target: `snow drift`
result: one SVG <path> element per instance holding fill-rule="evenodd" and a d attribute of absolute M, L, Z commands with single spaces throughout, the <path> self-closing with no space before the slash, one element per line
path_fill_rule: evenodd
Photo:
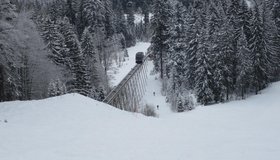
<path fill-rule="evenodd" d="M 280 83 L 276 83 L 265 89 L 261 95 L 253 96 L 244 101 L 237 101 L 229 103 L 203 107 L 199 107 L 194 111 L 177 114 L 171 113 L 167 116 L 156 118 L 145 117 L 140 114 L 135 114 L 119 110 L 107 105 L 76 94 L 72 94 L 38 101 L 0 103 L 0 160 L 91 160 L 95 159 L 102 160 L 110 160 L 114 159 L 127 160 L 167 160 L 174 159 L 183 160 L 187 159 L 192 160 L 262 160 L 266 159 L 273 160 L 278 160 L 280 157 L 280 116 L 280 101 L 279 97 L 280 93 Z M 7 123 L 3 122 L 7 119 Z"/>

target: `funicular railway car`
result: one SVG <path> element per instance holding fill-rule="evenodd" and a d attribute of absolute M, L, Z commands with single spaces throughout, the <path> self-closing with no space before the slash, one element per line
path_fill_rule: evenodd
<path fill-rule="evenodd" d="M 135 59 L 136 57 L 136 63 L 138 64 L 142 64 L 144 60 L 144 53 L 142 52 L 137 52 L 136 55 Z"/>

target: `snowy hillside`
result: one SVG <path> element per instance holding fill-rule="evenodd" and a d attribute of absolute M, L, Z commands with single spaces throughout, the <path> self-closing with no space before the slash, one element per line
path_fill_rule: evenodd
<path fill-rule="evenodd" d="M 172 159 L 185 160 L 262 160 L 266 159 L 273 160 L 278 160 L 280 157 L 280 141 L 279 137 L 280 133 L 280 102 L 279 98 L 280 92 L 280 83 L 275 83 L 267 89 L 262 92 L 262 95 L 253 96 L 245 101 L 239 101 L 223 104 L 204 107 L 199 107 L 193 111 L 180 114 L 172 113 L 168 116 L 156 118 L 151 118 L 145 117 L 139 114 L 134 114 L 122 111 L 101 103 L 76 94 L 64 96 L 37 101 L 0 103 L 0 160 L 51 160 L 110 160 L 114 159 L 127 160 L 168 160 Z M 7 123 L 3 122 L 7 119 Z"/>

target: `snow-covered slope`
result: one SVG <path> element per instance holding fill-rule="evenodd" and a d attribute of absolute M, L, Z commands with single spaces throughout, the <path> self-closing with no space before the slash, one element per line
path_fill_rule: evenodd
<path fill-rule="evenodd" d="M 114 159 L 125 160 L 168 160 L 172 159 L 181 160 L 225 160 L 278 160 L 280 157 L 280 101 L 279 97 L 280 93 L 280 83 L 275 83 L 267 89 L 263 91 L 261 95 L 253 96 L 244 101 L 237 101 L 229 103 L 203 107 L 199 107 L 193 111 L 179 114 L 170 112 L 170 116 L 166 116 L 157 118 L 151 118 L 136 114 L 125 112 L 76 94 L 72 94 L 38 101 L 0 103 L 0 160 L 110 160 Z M 6 124 L 4 120 L 8 121 Z"/>
<path fill-rule="evenodd" d="M 129 57 L 125 59 L 127 60 L 120 66 L 117 66 L 115 63 L 113 64 L 112 65 L 108 72 L 110 79 L 110 86 L 112 86 L 113 87 L 118 85 L 121 81 L 131 70 L 136 64 L 135 60 L 135 56 L 137 52 L 143 52 L 146 54 L 147 51 L 150 45 L 150 43 L 144 42 L 138 42 L 135 46 L 128 48 L 127 49 Z"/>

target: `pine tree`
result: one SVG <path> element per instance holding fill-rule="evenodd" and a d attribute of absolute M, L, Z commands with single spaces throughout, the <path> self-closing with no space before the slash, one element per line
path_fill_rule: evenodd
<path fill-rule="evenodd" d="M 214 83 L 212 84 L 214 99 L 217 102 L 224 101 L 225 93 L 226 95 L 225 79 L 224 74 L 227 67 L 227 66 L 224 61 L 224 56 L 228 53 L 224 52 L 223 47 L 225 48 L 227 47 L 224 47 L 229 45 L 227 42 L 228 39 L 224 39 L 228 37 L 223 35 L 228 31 L 223 29 L 227 28 L 223 26 L 225 21 L 225 18 L 223 12 L 219 7 L 218 9 L 219 2 L 217 5 L 213 2 L 210 1 L 210 3 L 207 8 L 206 13 L 207 17 L 207 26 L 209 29 L 209 36 L 208 40 L 209 46 L 211 46 L 209 49 L 209 56 L 213 63 L 209 65 L 211 65 L 213 69 L 213 81 Z"/>
<path fill-rule="evenodd" d="M 186 54 L 187 46 L 186 41 L 187 37 L 186 33 L 187 25 L 185 14 L 186 16 L 186 9 L 183 5 L 182 3 L 178 3 L 175 7 L 176 12 L 175 12 L 173 24 L 174 25 L 171 30 L 171 35 L 169 39 L 168 40 L 168 44 L 170 44 L 170 46 L 167 57 L 168 55 L 169 63 L 168 61 L 167 66 L 166 75 L 170 82 L 169 86 L 170 94 L 174 94 L 173 96 L 177 95 L 180 92 L 186 87 L 185 82 L 186 84 L 185 76 L 186 78 L 186 72 L 188 65 L 189 64 L 186 64 L 187 59 Z"/>
<path fill-rule="evenodd" d="M 126 22 L 124 14 L 123 9 L 120 3 L 118 3 L 118 6 L 117 4 L 115 12 L 116 14 L 115 19 L 116 23 L 115 21 L 116 27 L 116 33 L 123 33 L 125 35 L 126 30 L 127 32 Z"/>
<path fill-rule="evenodd" d="M 197 61 L 195 65 L 196 70 L 195 71 L 195 88 L 197 99 L 201 104 L 206 105 L 212 102 L 214 98 L 213 97 L 213 86 L 212 88 L 213 80 L 213 72 L 211 64 L 211 60 L 209 48 L 210 48 L 208 44 L 208 36 L 209 36 L 205 28 L 203 28 L 199 37 L 199 44 L 196 56 Z"/>
<path fill-rule="evenodd" d="M 168 44 L 166 43 L 169 37 L 169 27 L 170 17 L 172 17 L 172 9 L 170 4 L 168 0 L 156 0 L 153 7 L 154 7 L 154 15 L 152 19 L 152 27 L 154 31 L 151 43 L 152 52 L 154 56 L 154 60 L 155 70 L 159 72 L 160 72 L 161 78 L 165 77 L 164 76 L 164 71 L 166 55 L 168 50 Z"/>
<path fill-rule="evenodd" d="M 127 22 L 127 29 L 128 33 L 126 37 L 127 47 L 130 47 L 135 45 L 136 43 L 135 25 L 134 19 L 135 21 L 134 12 L 133 4 L 130 0 L 127 4 L 127 12 L 128 12 L 126 20 Z"/>
<path fill-rule="evenodd" d="M 278 56 L 279 46 L 277 43 L 279 39 L 275 38 L 275 34 L 276 36 L 278 34 L 276 24 L 275 26 L 275 22 L 272 17 L 272 13 L 270 8 L 274 7 L 273 6 L 270 1 L 264 1 L 262 7 L 262 20 L 261 20 L 263 24 L 263 31 L 264 47 L 264 51 L 267 56 L 267 67 L 268 77 L 270 82 L 276 80 L 280 74 L 276 72 L 280 61 L 280 60 Z"/>
<path fill-rule="evenodd" d="M 236 86 L 235 86 L 238 93 L 237 93 L 238 95 L 241 94 L 241 98 L 244 99 L 248 89 L 250 88 L 250 85 L 252 81 L 252 63 L 250 57 L 250 50 L 249 50 L 246 36 L 244 32 L 240 32 L 243 34 L 239 37 L 238 44 L 238 51 L 237 55 L 238 59 L 237 72 L 237 79 Z"/>
<path fill-rule="evenodd" d="M 67 49 L 65 45 L 65 41 L 63 35 L 60 33 L 59 29 L 59 25 L 57 24 L 49 18 L 47 16 L 43 22 L 43 24 L 40 24 L 40 26 L 41 34 L 48 48 L 52 54 L 48 56 L 50 57 L 50 58 L 55 64 L 60 65 L 67 65 L 67 62 L 65 62 L 65 55 L 68 50 Z"/>
<path fill-rule="evenodd" d="M 144 37 L 144 41 L 150 41 L 151 35 L 151 31 L 150 27 L 151 29 L 150 25 L 151 27 L 150 22 L 150 14 L 148 4 L 146 7 L 146 4 L 143 10 L 144 18 L 144 31 L 143 35 Z"/>
<path fill-rule="evenodd" d="M 49 83 L 48 94 L 49 97 L 59 96 L 67 93 L 65 84 L 64 84 L 59 80 L 61 79 L 55 79 L 57 80 L 53 80 Z"/>
<path fill-rule="evenodd" d="M 145 1 L 144 3 L 143 13 L 144 15 L 144 22 L 145 26 L 148 26 L 150 22 L 149 7 L 147 3 Z"/>
<path fill-rule="evenodd" d="M 253 12 L 252 14 L 252 9 L 249 8 L 246 2 L 247 1 L 242 1 L 239 15 L 240 19 L 240 25 L 242 29 L 243 33 L 239 32 L 239 34 L 243 34 L 244 33 L 246 37 L 247 42 L 248 42 L 252 35 L 251 30 L 251 26 L 252 24 L 251 19 Z"/>
<path fill-rule="evenodd" d="M 187 62 L 188 66 L 187 75 L 187 81 L 188 86 L 187 87 L 192 90 L 195 89 L 195 69 L 196 71 L 195 65 L 197 61 L 197 57 L 196 57 L 198 49 L 199 43 L 199 36 L 201 31 L 201 27 L 204 26 L 205 28 L 205 24 L 203 24 L 202 15 L 202 11 L 196 8 L 192 8 L 192 9 L 189 21 L 189 29 L 188 27 L 187 34 L 188 38 L 187 40 L 188 44 L 187 53 Z"/>
<path fill-rule="evenodd" d="M 100 23 L 103 21 L 104 15 L 102 15 L 104 8 L 104 7 L 101 1 L 99 0 L 82 0 L 80 4 L 78 20 L 78 24 L 77 30 L 79 35 L 82 35 L 83 32 L 86 27 L 91 27 L 89 28 L 93 31 L 90 32 L 96 32 L 96 27 L 98 27 L 98 25 L 104 25 Z"/>
<path fill-rule="evenodd" d="M 49 4 L 48 10 L 48 14 L 51 19 L 51 20 L 56 21 L 58 19 L 62 18 L 70 13 L 68 9 L 70 8 L 66 8 L 67 4 L 65 1 L 66 0 L 55 0 Z M 69 1 L 68 2 L 69 4 Z"/>
<path fill-rule="evenodd" d="M 255 10 L 253 15 L 252 32 L 252 36 L 250 40 L 249 41 L 249 47 L 251 52 L 251 56 L 253 68 L 253 86 L 255 86 L 255 93 L 258 94 L 258 92 L 266 86 L 268 82 L 268 58 L 265 46 L 263 25 L 260 19 L 260 16 L 258 7 L 255 7 Z"/>
<path fill-rule="evenodd" d="M 276 25 L 279 30 L 280 26 L 280 1 L 279 0 L 275 0 L 274 3 L 273 8 L 272 12 L 273 10 L 272 14 L 273 13 L 272 15 Z"/>
<path fill-rule="evenodd" d="M 99 55 L 96 51 L 97 51 L 96 47 L 94 45 L 92 37 L 88 29 L 86 28 L 82 36 L 82 41 L 81 45 L 83 56 L 85 60 L 85 65 L 86 63 L 88 74 L 90 75 L 91 87 L 92 85 L 92 90 L 96 91 L 98 89 L 104 88 L 104 84 L 103 86 L 104 80 L 104 75 L 100 60 Z M 93 99 L 95 97 L 94 95 Z"/>
<path fill-rule="evenodd" d="M 235 31 L 236 31 L 236 34 L 237 34 L 240 29 L 240 11 L 242 8 L 240 4 L 240 1 L 238 0 L 230 0 L 231 2 L 229 6 L 227 14 L 229 22 L 231 23 L 229 24 L 233 26 Z M 237 36 L 238 36 L 238 35 L 234 35 Z"/>
<path fill-rule="evenodd" d="M 67 8 L 66 11 L 66 16 L 68 17 L 69 21 L 71 24 L 75 24 L 77 22 L 76 18 L 77 20 L 76 13 L 77 15 L 77 11 L 75 11 L 75 5 L 76 1 L 74 0 L 67 0 L 66 3 Z"/>
<path fill-rule="evenodd" d="M 105 14 L 104 22 L 105 28 L 105 32 L 106 38 L 110 38 L 114 35 L 115 31 L 114 25 L 113 22 L 113 15 L 112 4 L 109 0 L 105 0 L 104 2 Z"/>
<path fill-rule="evenodd" d="M 280 78 L 280 62 L 279 64 L 280 59 L 280 2 L 279 0 L 275 0 L 274 3 L 272 10 L 272 17 L 274 21 L 276 28 L 276 34 L 274 35 L 275 39 L 274 43 L 276 53 L 278 53 L 277 57 L 278 63 L 277 67 L 274 72 L 275 74 L 276 80 L 279 80 Z"/>
<path fill-rule="evenodd" d="M 133 8 L 134 10 L 133 4 L 130 0 L 127 4 L 128 13 L 127 18 L 127 22 L 129 26 L 130 27 L 134 27 L 135 25 L 135 21 L 134 23 L 135 19 L 134 15 L 134 11 Z"/>
<path fill-rule="evenodd" d="M 20 76 L 18 73 L 18 69 L 20 68 L 20 64 L 19 63 L 21 58 L 21 54 L 18 51 L 18 45 L 13 42 L 14 38 L 18 36 L 18 34 L 14 32 L 14 27 L 12 23 L 14 19 L 18 16 L 15 12 L 15 6 L 9 2 L 11 1 L 9 0 L 1 0 L 0 3 L 0 101 L 6 101 L 18 99 L 21 95 L 20 88 Z"/>
<path fill-rule="evenodd" d="M 215 89 L 215 101 L 219 101 L 223 102 L 225 97 L 228 101 L 229 100 L 229 96 L 232 92 L 234 88 L 234 80 L 233 73 L 235 70 L 236 65 L 233 63 L 236 60 L 234 55 L 234 47 L 232 41 L 234 35 L 232 34 L 234 31 L 233 27 L 230 26 L 229 22 L 224 22 L 223 26 L 221 27 L 219 35 L 217 37 L 217 42 L 216 46 L 213 51 L 216 52 L 216 56 L 215 54 L 213 60 L 215 61 L 214 65 L 215 71 L 214 75 Z"/>
<path fill-rule="evenodd" d="M 68 50 L 68 55 L 67 59 L 69 59 L 69 66 L 73 76 L 74 77 L 73 82 L 71 82 L 70 92 L 76 92 L 86 96 L 89 94 L 90 85 L 89 76 L 87 72 L 85 64 L 85 60 L 83 57 L 81 50 L 80 43 L 79 43 L 77 35 L 75 33 L 73 28 L 70 24 L 67 18 L 65 18 L 62 22 L 60 30 L 63 35 L 65 39 L 65 44 L 69 51 Z"/>
<path fill-rule="evenodd" d="M 232 67 L 231 69 L 232 75 L 230 75 L 234 85 L 236 82 L 236 74 L 237 56 L 237 42 L 241 32 L 242 27 L 241 24 L 242 18 L 241 14 L 242 15 L 241 11 L 242 7 L 240 3 L 242 1 L 238 0 L 230 0 L 231 2 L 228 9 L 227 15 L 229 24 L 233 27 L 233 31 L 232 32 L 233 36 L 231 40 L 233 52 L 231 55 L 231 63 Z"/>

